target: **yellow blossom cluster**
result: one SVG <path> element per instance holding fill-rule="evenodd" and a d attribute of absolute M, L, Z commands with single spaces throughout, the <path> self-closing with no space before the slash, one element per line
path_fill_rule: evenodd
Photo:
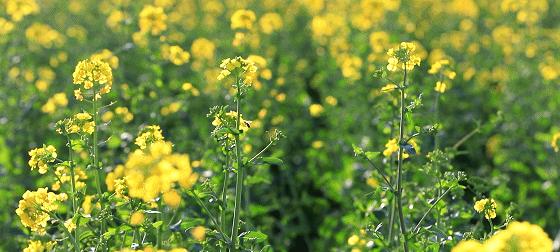
<path fill-rule="evenodd" d="M 162 7 L 158 7 L 151 5 L 144 6 L 139 15 L 139 20 L 138 24 L 140 29 L 140 32 L 144 34 L 149 33 L 152 35 L 158 35 L 167 29 L 167 24 L 166 22 L 168 18 L 164 11 Z"/>
<path fill-rule="evenodd" d="M 174 45 L 173 46 L 167 45 L 162 45 L 161 48 L 161 54 L 162 58 L 169 61 L 175 65 L 182 65 L 188 62 L 190 58 L 190 53 L 187 51 L 183 50 L 180 46 Z"/>
<path fill-rule="evenodd" d="M 39 12 L 39 6 L 35 0 L 10 0 L 6 1 L 2 1 L 5 8 L 6 13 L 10 16 L 13 21 L 18 22 L 22 20 L 26 16 Z"/>
<path fill-rule="evenodd" d="M 73 83 L 80 86 L 74 90 L 74 94 L 77 100 L 83 100 L 84 96 L 84 92 L 82 92 L 82 86 L 85 91 L 90 92 L 92 97 L 96 100 L 100 98 L 102 94 L 107 94 L 111 90 L 113 79 L 112 71 L 109 64 L 97 58 L 92 58 L 83 60 L 78 63 L 73 74 Z"/>
<path fill-rule="evenodd" d="M 42 112 L 49 114 L 56 112 L 57 108 L 67 106 L 68 102 L 67 95 L 63 92 L 59 93 L 56 93 L 50 98 L 47 101 L 41 108 Z"/>
<path fill-rule="evenodd" d="M 232 59 L 230 58 L 223 59 L 219 67 L 222 69 L 217 79 L 221 80 L 233 73 L 233 74 L 243 78 L 243 83 L 248 85 L 252 83 L 256 79 L 257 69 L 258 69 L 255 63 L 247 59 L 238 56 Z"/>
<path fill-rule="evenodd" d="M 505 230 L 498 231 L 495 235 L 482 243 L 475 240 L 470 240 L 462 241 L 453 248 L 451 252 L 507 252 L 511 251 L 522 252 L 547 252 L 552 251 L 553 246 L 553 242 L 543 230 L 541 227 L 527 222 L 511 222 Z"/>
<path fill-rule="evenodd" d="M 57 122 L 57 127 L 56 131 L 60 134 L 76 134 L 80 133 L 91 134 L 95 131 L 95 127 L 96 127 L 95 123 L 92 119 L 92 117 L 89 113 L 85 112 L 81 112 L 76 114 L 69 118 Z"/>
<path fill-rule="evenodd" d="M 28 246 L 22 250 L 24 251 L 22 252 L 47 252 L 52 250 L 56 244 L 56 242 L 55 241 L 43 242 L 39 240 L 29 240 L 28 242 Z"/>
<path fill-rule="evenodd" d="M 100 61 L 107 62 L 112 69 L 117 69 L 119 65 L 119 58 L 111 51 L 107 49 L 104 49 L 99 52 L 94 54 L 89 58 L 93 59 L 100 60 Z"/>
<path fill-rule="evenodd" d="M 555 152 L 559 152 L 560 150 L 559 141 L 560 143 L 560 132 L 557 132 L 552 136 L 551 145 Z"/>
<path fill-rule="evenodd" d="M 396 71 L 400 69 L 409 71 L 414 69 L 415 66 L 419 66 L 421 60 L 419 56 L 415 54 L 416 50 L 416 45 L 411 42 L 401 42 L 399 46 L 389 49 L 387 53 L 389 56 L 387 68 L 390 71 Z"/>
<path fill-rule="evenodd" d="M 216 127 L 220 127 L 224 126 L 226 127 L 235 128 L 235 125 L 237 118 L 238 113 L 235 111 L 230 111 L 226 113 L 225 113 L 223 117 L 216 116 L 211 124 Z M 243 115 L 239 115 L 240 119 L 240 123 L 239 128 L 242 132 L 246 132 L 250 129 L 251 125 L 251 121 L 245 120 L 243 117 Z"/>
<path fill-rule="evenodd" d="M 48 188 L 40 188 L 36 191 L 26 191 L 23 195 L 23 199 L 19 201 L 19 204 L 16 213 L 20 218 L 22 224 L 26 227 L 30 228 L 32 232 L 35 232 L 41 235 L 46 233 L 46 229 L 48 222 L 51 218 L 50 214 L 58 209 L 59 205 L 58 203 L 67 200 L 68 196 L 64 193 L 58 194 L 52 192 L 48 192 Z"/>
<path fill-rule="evenodd" d="M 394 139 L 390 139 L 386 144 L 383 153 L 384 156 L 387 157 L 391 156 L 394 153 L 398 153 L 399 149 L 398 141 L 395 137 Z M 417 153 L 419 150 L 419 146 L 417 142 L 413 139 L 412 139 L 407 142 L 414 148 L 414 149 Z M 404 151 L 403 156 L 404 160 L 405 159 L 409 157 L 410 155 Z"/>
<path fill-rule="evenodd" d="M 177 191 L 177 187 L 187 189 L 193 186 L 198 177 L 192 170 L 188 154 L 177 154 L 172 152 L 172 143 L 163 141 L 162 131 L 158 125 L 147 126 L 136 139 L 137 144 L 140 148 L 131 153 L 124 165 L 120 165 L 107 175 L 106 182 L 109 191 L 115 191 L 116 197 L 126 199 L 129 197 L 141 199 L 145 202 L 153 204 L 158 196 L 163 196 L 163 202 L 172 208 L 176 208 L 180 205 L 181 197 Z"/>
<path fill-rule="evenodd" d="M 362 249 L 370 249 L 374 245 L 373 241 L 367 239 L 367 234 L 365 230 L 361 229 L 360 231 L 359 229 L 359 234 L 354 234 L 350 236 L 347 240 L 347 244 L 352 248 L 351 252 L 360 252 L 364 250 Z"/>
<path fill-rule="evenodd" d="M 51 48 L 55 46 L 59 46 L 64 43 L 64 39 L 63 35 L 48 25 L 40 23 L 34 23 L 25 30 L 25 35 L 28 41 L 33 45 L 37 45 L 41 46 L 45 48 Z"/>
<path fill-rule="evenodd" d="M 6 35 L 12 31 L 15 27 L 14 23 L 9 21 L 10 20 L 5 19 L 1 17 L 0 18 L 0 35 Z"/>
<path fill-rule="evenodd" d="M 486 219 L 490 220 L 496 217 L 496 210 L 497 206 L 496 202 L 492 199 L 482 199 L 475 202 L 474 209 L 479 213 L 484 213 Z"/>
<path fill-rule="evenodd" d="M 146 127 L 141 131 L 139 135 L 135 140 L 135 144 L 142 150 L 146 149 L 150 144 L 164 140 L 164 137 L 161 130 L 160 126 L 156 125 L 152 125 Z"/>
<path fill-rule="evenodd" d="M 453 80 L 456 76 L 456 72 L 451 70 L 449 67 L 450 63 L 449 60 L 445 59 L 441 59 L 432 64 L 429 70 L 428 71 L 429 74 L 435 75 L 439 75 L 439 79 L 436 83 L 435 90 L 436 91 L 440 93 L 444 93 L 448 88 L 448 84 L 447 84 L 446 80 Z"/>
<path fill-rule="evenodd" d="M 124 165 L 123 176 L 125 179 L 129 196 L 135 198 L 141 199 L 148 203 L 153 203 L 156 198 L 162 194 L 166 195 L 170 192 L 174 191 L 175 185 L 189 189 L 196 181 L 199 176 L 192 172 L 189 156 L 185 154 L 176 154 L 172 152 L 172 146 L 171 142 L 159 141 L 151 144 L 144 150 L 139 149 L 131 153 Z M 180 199 L 163 200 L 168 203 L 173 207 L 178 205 Z"/>
<path fill-rule="evenodd" d="M 36 148 L 29 151 L 30 159 L 28 163 L 32 170 L 35 168 L 37 168 L 40 174 L 45 174 L 48 169 L 48 163 L 51 163 L 55 161 L 57 157 L 57 153 L 55 147 L 51 145 L 47 145 L 49 146 L 44 146 L 40 148 Z"/>
<path fill-rule="evenodd" d="M 250 10 L 242 9 L 240 9 L 233 13 L 231 17 L 231 29 L 245 29 L 249 30 L 253 28 L 253 24 L 256 20 L 256 16 L 254 12 Z"/>
<path fill-rule="evenodd" d="M 317 117 L 321 116 L 324 111 L 324 107 L 320 104 L 311 104 L 309 107 L 309 112 L 312 117 Z"/>
<path fill-rule="evenodd" d="M 50 188 L 54 191 L 59 191 L 63 183 L 71 183 L 71 172 L 69 167 L 65 165 L 60 165 L 56 167 L 55 172 L 57 179 Z M 81 189 L 87 187 L 85 182 L 88 177 L 85 171 L 78 167 L 74 167 L 74 173 L 75 189 Z"/>
<path fill-rule="evenodd" d="M 270 13 L 265 13 L 259 20 L 259 25 L 263 33 L 267 34 L 271 34 L 277 31 L 283 27 L 283 22 L 282 18 L 279 14 L 272 12 L 268 12 Z"/>
<path fill-rule="evenodd" d="M 191 47 L 191 52 L 194 58 L 196 59 L 213 60 L 215 56 L 215 53 L 216 47 L 214 43 L 208 39 L 204 38 L 197 38 L 192 42 Z"/>

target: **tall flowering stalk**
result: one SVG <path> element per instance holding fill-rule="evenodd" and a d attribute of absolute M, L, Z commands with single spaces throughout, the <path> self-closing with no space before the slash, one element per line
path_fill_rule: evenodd
<path fill-rule="evenodd" d="M 92 57 L 92 58 L 81 61 L 77 65 L 73 74 L 73 83 L 78 86 L 74 91 L 75 98 L 80 101 L 86 100 L 91 102 L 92 106 L 93 124 L 92 130 L 93 136 L 92 147 L 92 151 L 91 155 L 93 160 L 92 167 L 95 171 L 97 196 L 103 213 L 103 205 L 101 183 L 102 185 L 102 168 L 99 164 L 98 143 L 98 127 L 99 102 L 101 99 L 102 95 L 107 94 L 112 88 L 113 79 L 112 70 L 108 63 L 104 62 L 98 57 Z M 101 218 L 101 233 L 105 233 L 105 220 Z M 103 235 L 99 237 L 103 240 Z"/>
<path fill-rule="evenodd" d="M 405 107 L 406 89 L 408 86 L 408 71 L 413 70 L 415 66 L 420 64 L 420 57 L 414 54 L 416 49 L 415 45 L 410 42 L 402 42 L 399 46 L 389 49 L 387 53 L 389 56 L 387 68 L 390 71 L 395 72 L 403 69 L 403 79 L 402 84 L 396 87 L 399 89 L 400 95 L 399 103 L 400 105 L 399 125 L 398 148 L 397 170 L 396 189 L 396 205 L 398 213 L 400 225 L 401 234 L 404 240 L 403 247 L 405 251 L 408 251 L 407 230 L 403 214 L 402 199 L 403 189 L 402 185 L 403 161 L 405 157 L 404 150 L 404 146 L 408 146 L 408 141 L 404 139 L 406 109 Z"/>

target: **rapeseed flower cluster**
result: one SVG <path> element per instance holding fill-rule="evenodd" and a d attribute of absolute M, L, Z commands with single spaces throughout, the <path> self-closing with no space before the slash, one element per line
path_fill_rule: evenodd
<path fill-rule="evenodd" d="M 95 130 L 96 125 L 92 117 L 89 113 L 85 112 L 81 112 L 76 114 L 73 116 L 57 122 L 56 127 L 56 131 L 60 134 L 77 134 L 81 133 L 88 134 L 92 134 Z"/>
<path fill-rule="evenodd" d="M 56 112 L 57 108 L 67 106 L 68 102 L 68 99 L 65 93 L 61 92 L 62 93 L 56 93 L 50 98 L 47 101 L 41 108 L 42 112 L 49 114 Z"/>
<path fill-rule="evenodd" d="M 2 1 L 5 8 L 6 13 L 10 16 L 13 21 L 18 22 L 22 20 L 26 16 L 33 14 L 38 13 L 40 9 L 39 6 L 35 0 L 11 0 L 7 1 Z"/>
<path fill-rule="evenodd" d="M 161 129 L 160 126 L 156 125 L 152 125 L 146 127 L 141 131 L 139 135 L 135 140 L 135 144 L 142 150 L 146 149 L 150 144 L 164 140 L 164 137 Z"/>
<path fill-rule="evenodd" d="M 28 163 L 32 170 L 36 168 L 40 174 L 45 174 L 48 169 L 48 163 L 53 163 L 57 157 L 57 153 L 55 147 L 51 145 L 45 146 L 44 144 L 43 147 L 33 149 L 29 151 L 30 159 Z"/>
<path fill-rule="evenodd" d="M 555 152 L 559 152 L 560 150 L 559 141 L 560 143 L 560 132 L 557 132 L 552 136 L 551 145 Z"/>
<path fill-rule="evenodd" d="M 66 183 L 70 183 L 72 178 L 71 175 L 70 167 L 61 164 L 57 166 L 54 172 L 57 179 L 50 188 L 54 191 L 59 191 L 62 185 Z M 88 177 L 85 171 L 78 167 L 74 167 L 74 174 L 75 188 L 79 190 L 86 187 L 86 181 Z"/>
<path fill-rule="evenodd" d="M 26 227 L 30 228 L 32 232 L 42 235 L 46 233 L 46 228 L 49 220 L 51 220 L 51 213 L 57 210 L 60 202 L 67 200 L 68 196 L 64 193 L 58 194 L 52 192 L 48 192 L 48 188 L 40 188 L 36 191 L 27 191 L 23 194 L 23 198 L 19 202 L 18 208 L 16 209 L 16 213 L 20 218 L 22 224 Z"/>
<path fill-rule="evenodd" d="M 497 206 L 496 202 L 492 199 L 482 199 L 475 202 L 474 209 L 479 213 L 484 213 L 485 218 L 489 220 L 495 218 L 496 216 L 496 210 Z"/>
<path fill-rule="evenodd" d="M 233 73 L 233 74 L 238 76 L 242 79 L 244 84 L 249 85 L 256 79 L 257 67 L 253 61 L 238 56 L 232 59 L 230 58 L 223 59 L 219 67 L 222 69 L 217 79 L 221 80 Z"/>
<path fill-rule="evenodd" d="M 449 60 L 445 59 L 441 59 L 432 64 L 430 69 L 429 69 L 428 73 L 434 75 L 439 75 L 438 80 L 436 83 L 435 90 L 436 91 L 440 93 L 444 93 L 448 88 L 448 80 L 450 81 L 454 79 L 456 76 L 456 72 L 451 70 L 450 68 L 450 64 Z"/>
<path fill-rule="evenodd" d="M 404 70 L 405 69 L 408 71 L 413 70 L 415 66 L 419 66 L 421 60 L 419 56 L 415 54 L 416 50 L 416 45 L 411 42 L 401 42 L 399 46 L 389 49 L 387 53 L 389 56 L 387 68 L 390 71 L 397 71 L 400 69 Z"/>
<path fill-rule="evenodd" d="M 231 17 L 231 29 L 245 29 L 249 30 L 253 28 L 253 25 L 256 20 L 256 16 L 254 12 L 250 10 L 240 9 L 242 10 L 237 10 Z"/>
<path fill-rule="evenodd" d="M 167 29 L 167 24 L 166 22 L 168 18 L 164 11 L 162 7 L 158 7 L 151 5 L 145 5 L 139 14 L 139 20 L 138 24 L 140 29 L 140 32 L 144 34 L 149 33 L 152 35 L 158 35 Z"/>
<path fill-rule="evenodd" d="M 168 45 L 163 45 L 161 48 L 161 52 L 162 58 L 169 61 L 175 65 L 182 65 L 188 62 L 190 58 L 190 54 L 179 46 L 175 45 L 172 46 Z"/>
<path fill-rule="evenodd" d="M 107 175 L 106 182 L 109 190 L 114 189 L 120 198 L 126 198 L 125 196 L 141 199 L 147 203 L 154 203 L 157 197 L 163 195 L 163 201 L 171 207 L 175 208 L 179 206 L 181 198 L 177 191 L 177 187 L 187 189 L 193 186 L 198 177 L 192 170 L 190 163 L 190 157 L 186 154 L 177 154 L 172 152 L 172 143 L 163 141 L 163 137 L 158 126 L 150 126 L 149 130 L 144 130 L 138 138 L 141 143 L 140 148 L 131 153 L 123 166 L 119 166 L 112 172 Z M 124 188 L 128 189 L 128 195 L 124 195 Z"/>
<path fill-rule="evenodd" d="M 394 153 L 398 153 L 399 150 L 398 139 L 394 138 L 395 139 L 391 139 L 386 143 L 385 148 L 384 152 L 383 150 L 383 154 L 385 157 L 389 157 Z M 417 153 L 419 150 L 419 146 L 417 142 L 413 139 L 412 139 L 407 142 L 412 146 Z M 405 159 L 411 156 L 406 152 L 403 153 L 403 158 Z"/>
<path fill-rule="evenodd" d="M 453 248 L 451 252 L 470 252 L 474 251 L 479 252 L 506 252 L 510 251 L 525 252 L 547 252 L 552 251 L 553 245 L 552 241 L 544 231 L 537 225 L 530 224 L 529 222 L 517 222 L 517 221 L 509 224 L 505 230 L 498 231 L 494 236 L 483 242 L 471 240 L 462 241 Z"/>
<path fill-rule="evenodd" d="M 77 100 L 83 100 L 84 96 L 84 92 L 88 92 L 88 95 L 94 96 L 94 101 L 100 98 L 102 94 L 107 94 L 111 89 L 113 81 L 113 77 L 111 68 L 109 64 L 96 58 L 91 58 L 89 59 L 83 60 L 78 63 L 73 74 L 73 83 L 79 86 L 78 88 L 74 90 L 74 94 Z"/>
<path fill-rule="evenodd" d="M 52 250 L 52 249 L 56 244 L 56 242 L 55 241 L 43 242 L 39 240 L 29 240 L 28 242 L 28 246 L 22 250 L 24 251 L 22 252 L 47 252 Z"/>
<path fill-rule="evenodd" d="M 230 111 L 222 115 L 217 114 L 211 124 L 217 128 L 228 128 L 235 129 L 236 127 L 236 122 L 238 113 L 235 111 Z M 243 115 L 239 115 L 240 119 L 239 124 L 239 128 L 242 132 L 242 133 L 246 132 L 250 129 L 251 125 L 251 121 L 245 120 L 243 117 Z"/>

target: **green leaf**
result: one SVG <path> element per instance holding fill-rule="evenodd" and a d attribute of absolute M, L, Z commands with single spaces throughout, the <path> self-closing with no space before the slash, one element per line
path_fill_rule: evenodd
<path fill-rule="evenodd" d="M 156 221 L 158 222 L 154 222 L 152 225 L 153 227 L 157 229 L 158 228 L 163 224 L 163 221 Z"/>
<path fill-rule="evenodd" d="M 89 238 L 95 236 L 93 232 L 90 230 L 86 230 L 88 231 L 81 232 L 79 236 L 79 240 L 81 241 Z"/>
<path fill-rule="evenodd" d="M 283 161 L 281 159 L 273 157 L 263 157 L 262 160 L 263 162 L 268 164 L 281 166 L 283 163 Z"/>
<path fill-rule="evenodd" d="M 249 240 L 254 240 L 258 242 L 265 241 L 267 240 L 268 236 L 265 234 L 259 231 L 249 231 L 241 234 L 238 236 L 241 238 Z"/>
<path fill-rule="evenodd" d="M 114 228 L 109 228 L 108 231 L 103 234 L 103 235 L 105 238 L 106 239 L 107 239 L 115 235 L 116 233 L 116 229 Z"/>

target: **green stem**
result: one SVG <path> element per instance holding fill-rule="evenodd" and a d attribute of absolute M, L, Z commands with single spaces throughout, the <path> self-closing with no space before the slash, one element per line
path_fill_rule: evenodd
<path fill-rule="evenodd" d="M 69 158 L 70 169 L 71 177 L 71 181 L 72 203 L 72 211 L 73 215 L 72 218 L 77 215 L 77 210 L 76 187 L 75 174 L 73 160 L 72 151 L 72 147 L 70 139 L 69 139 L 67 135 L 67 142 L 69 150 L 68 152 Z M 77 221 L 75 230 L 74 231 L 74 243 L 76 244 L 75 251 L 80 251 L 79 244 L 77 240 L 79 236 L 79 221 Z"/>
<path fill-rule="evenodd" d="M 93 112 L 92 110 L 95 125 L 93 135 L 93 168 L 95 169 L 96 183 L 97 196 L 101 207 L 101 212 L 104 210 L 102 197 L 101 182 L 102 184 L 101 175 L 101 167 L 98 167 L 99 163 L 98 158 L 98 107 L 97 93 L 94 89 L 92 106 Z M 105 234 L 105 221 L 102 217 L 101 224 L 101 234 Z M 100 240 L 104 240 L 102 236 L 100 236 Z"/>
<path fill-rule="evenodd" d="M 239 225 L 242 199 L 244 172 L 244 168 L 242 164 L 242 159 L 240 136 L 240 101 L 241 97 L 240 92 L 240 82 L 238 76 L 236 82 L 237 87 L 236 102 L 236 109 L 237 113 L 236 124 L 237 132 L 235 135 L 235 144 L 236 152 L 237 172 L 236 183 L 235 194 L 236 192 L 234 215 L 233 214 L 232 232 L 231 239 L 233 242 L 233 248 L 235 252 L 238 248 L 237 247 L 239 242 L 238 239 Z"/>
<path fill-rule="evenodd" d="M 404 75 L 403 86 L 400 90 L 400 114 L 399 133 L 399 137 L 398 141 L 399 145 L 398 159 L 397 170 L 397 193 L 396 191 L 397 208 L 399 216 L 401 234 L 404 240 L 403 247 L 405 252 L 408 252 L 407 235 L 403 212 L 402 201 L 402 190 L 403 192 L 402 183 L 403 155 L 403 147 L 404 131 L 405 123 L 404 125 L 405 107 L 404 105 L 405 101 L 405 91 L 407 79 L 407 71 L 405 66 L 404 71 Z"/>
<path fill-rule="evenodd" d="M 424 214 L 417 224 L 413 229 L 413 232 L 419 232 L 419 229 L 422 222 L 429 213 L 437 204 L 447 193 L 455 187 L 456 186 L 451 186 L 453 187 L 448 188 L 443 194 L 439 196 L 436 200 Z"/>
<path fill-rule="evenodd" d="M 162 228 L 163 225 L 160 225 L 157 230 L 156 237 L 156 245 L 159 250 L 161 248 L 161 244 Z M 162 209 L 161 198 L 158 202 L 158 212 L 159 212 L 157 216 L 157 221 L 162 221 L 163 218 L 162 213 Z"/>
<path fill-rule="evenodd" d="M 229 171 L 230 155 L 227 144 L 226 146 L 226 159 L 224 173 L 223 185 L 221 198 L 222 198 L 221 220 L 222 230 L 226 230 L 226 225 L 227 195 L 227 190 L 229 179 Z"/>

